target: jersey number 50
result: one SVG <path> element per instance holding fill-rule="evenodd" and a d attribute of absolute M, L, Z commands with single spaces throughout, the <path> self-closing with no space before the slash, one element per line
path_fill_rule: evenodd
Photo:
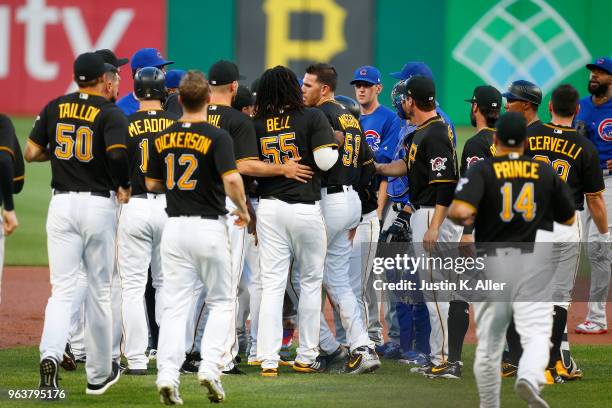
<path fill-rule="evenodd" d="M 56 130 L 56 141 L 57 145 L 54 151 L 56 158 L 63 160 L 68 160 L 73 157 L 82 162 L 87 162 L 91 161 L 93 157 L 92 148 L 92 130 L 86 126 L 81 126 L 77 128 L 74 124 L 57 123 Z"/>
<path fill-rule="evenodd" d="M 270 163 L 282 164 L 291 159 L 299 159 L 299 154 L 298 149 L 294 142 L 295 140 L 295 132 L 276 135 L 278 136 L 270 136 L 262 137 L 260 140 L 261 153 L 267 158 L 263 161 Z"/>

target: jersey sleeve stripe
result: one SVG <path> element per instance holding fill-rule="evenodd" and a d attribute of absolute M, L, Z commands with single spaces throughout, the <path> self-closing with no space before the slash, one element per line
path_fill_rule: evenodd
<path fill-rule="evenodd" d="M 572 217 L 567 220 L 566 221 L 561 223 L 561 224 L 568 225 L 573 225 L 575 219 L 575 215 L 576 214 L 572 215 Z"/>
<path fill-rule="evenodd" d="M 459 203 L 467 206 L 473 210 L 475 214 L 476 212 L 477 214 L 477 208 L 472 204 L 466 201 L 458 199 L 454 199 L 453 202 L 454 203 Z"/>
<path fill-rule="evenodd" d="M 46 150 L 46 147 L 44 147 L 41 145 L 37 143 L 30 138 L 29 139 L 28 137 L 27 142 L 32 144 L 38 147 L 43 150 Z"/>
<path fill-rule="evenodd" d="M 259 160 L 259 157 L 246 157 L 236 160 L 236 164 L 237 163 L 244 161 L 255 160 Z"/>
<path fill-rule="evenodd" d="M 19 177 L 15 177 L 14 176 L 13 181 L 17 181 L 24 180 L 25 178 L 25 176 L 17 176 Z"/>
<path fill-rule="evenodd" d="M 106 148 L 106 152 L 107 152 L 114 149 L 119 148 L 127 149 L 126 145 L 122 144 L 115 144 L 111 145 Z"/>
<path fill-rule="evenodd" d="M 150 177 L 146 176 L 145 175 L 145 180 L 148 180 L 146 179 L 158 182 L 163 182 L 163 180 Z"/>
<path fill-rule="evenodd" d="M 605 188 L 604 189 L 594 192 L 590 192 L 584 194 L 587 196 L 594 196 L 601 195 L 605 189 Z"/>
<path fill-rule="evenodd" d="M 231 174 L 239 172 L 236 170 L 238 169 L 231 169 L 233 170 L 229 170 L 223 173 L 221 176 L 224 177 Z"/>
<path fill-rule="evenodd" d="M 330 147 L 334 147 L 338 148 L 338 144 L 337 143 L 333 143 L 331 144 L 326 144 L 319 146 L 316 147 L 312 150 L 315 151 L 316 151 L 323 148 Z"/>
<path fill-rule="evenodd" d="M 374 162 L 374 159 L 373 158 L 363 163 L 362 165 L 366 165 L 370 164 Z"/>
<path fill-rule="evenodd" d="M 13 150 L 9 148 L 4 146 L 0 146 L 0 151 L 6 151 L 11 154 L 11 157 L 12 155 L 14 160 L 15 156 L 15 155 Z"/>
<path fill-rule="evenodd" d="M 427 184 L 440 183 L 457 183 L 457 180 L 449 179 L 445 179 L 443 180 L 432 180 Z"/>

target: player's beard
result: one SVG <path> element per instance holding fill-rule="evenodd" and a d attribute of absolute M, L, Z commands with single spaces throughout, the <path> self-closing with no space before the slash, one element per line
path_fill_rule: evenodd
<path fill-rule="evenodd" d="M 475 115 L 473 111 L 471 111 L 470 114 L 470 122 L 473 127 L 477 127 L 477 123 Z"/>
<path fill-rule="evenodd" d="M 601 97 L 607 94 L 610 84 L 603 84 L 599 82 L 593 81 L 589 81 L 588 88 L 589 93 L 596 97 Z"/>

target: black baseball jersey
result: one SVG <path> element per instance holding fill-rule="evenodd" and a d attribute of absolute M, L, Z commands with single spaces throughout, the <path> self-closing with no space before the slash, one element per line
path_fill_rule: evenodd
<path fill-rule="evenodd" d="M 466 141 L 463 149 L 460 167 L 460 174 L 464 174 L 470 166 L 487 157 L 495 156 L 495 147 L 493 143 L 493 136 L 496 130 L 486 127 L 479 131 L 473 136 Z"/>
<path fill-rule="evenodd" d="M 528 128 L 528 142 L 525 154 L 543 162 L 550 164 L 559 177 L 568 184 L 572 192 L 575 205 L 578 210 L 584 210 L 584 195 L 599 193 L 605 189 L 602 171 L 600 167 L 598 153 L 592 142 L 587 138 L 579 136 L 576 129 L 547 123 Z"/>
<path fill-rule="evenodd" d="M 37 118 L 29 136 L 29 141 L 49 151 L 52 171 L 51 186 L 56 189 L 70 191 L 107 191 L 116 189 L 116 182 L 112 179 L 106 154 L 110 150 L 118 148 L 126 149 L 128 130 L 128 119 L 116 105 L 99 95 L 75 92 L 60 97 L 48 103 Z"/>
<path fill-rule="evenodd" d="M 146 177 L 164 182 L 166 188 L 167 214 L 171 217 L 186 215 L 213 216 L 227 214 L 222 176 L 237 171 L 234 155 L 233 143 L 228 133 L 205 122 L 186 122 L 178 121 L 161 132 L 150 146 L 149 166 Z"/>
<path fill-rule="evenodd" d="M 311 167 L 314 172 L 312 179 L 305 183 L 281 176 L 271 177 L 263 177 L 258 179 L 258 194 L 262 197 L 274 197 L 290 203 L 310 202 L 320 200 L 321 180 L 321 173 L 314 160 L 314 151 L 321 148 L 338 146 L 333 137 L 332 130 L 325 116 L 320 110 L 313 108 L 306 108 L 302 110 L 287 111 L 278 116 L 267 114 L 263 117 L 255 119 L 254 123 L 258 141 L 259 159 L 269 163 L 283 163 L 290 159 L 299 159 L 299 163 Z"/>
<path fill-rule="evenodd" d="M 127 143 L 130 166 L 130 177 L 132 188 L 132 195 L 141 194 L 147 192 L 144 178 L 147 171 L 148 164 L 149 146 L 158 134 L 171 125 L 178 119 L 174 114 L 161 110 L 141 110 L 129 116 L 129 135 Z"/>
<path fill-rule="evenodd" d="M 456 152 L 453 141 L 453 131 L 443 120 L 439 115 L 428 120 L 416 129 L 413 134 L 408 136 L 411 140 L 407 154 L 404 158 L 408 171 L 408 176 L 410 188 L 410 202 L 417 207 L 436 205 L 436 192 L 435 183 L 456 183 L 458 178 L 458 170 Z"/>
<path fill-rule="evenodd" d="M 360 176 L 361 166 L 373 163 L 373 154 L 366 142 L 358 119 L 351 114 L 348 109 L 334 100 L 330 100 L 325 102 L 317 107 L 324 113 L 334 131 L 342 131 L 345 137 L 343 145 L 339 151 L 339 157 L 336 163 L 331 169 L 324 173 L 322 182 L 323 186 L 336 185 L 346 185 L 357 186 Z"/>
<path fill-rule="evenodd" d="M 24 182 L 25 174 L 25 168 L 24 161 L 20 145 L 16 135 L 15 129 L 10 119 L 5 114 L 0 114 L 0 151 L 7 151 L 11 156 L 13 161 L 14 169 L 13 181 L 15 194 L 21 190 Z"/>
<path fill-rule="evenodd" d="M 211 104 L 208 108 L 207 122 L 219 128 L 226 130 L 232 138 L 237 162 L 244 160 L 258 159 L 257 140 L 256 141 L 255 131 L 252 120 L 243 113 L 230 106 L 225 105 Z"/>
<path fill-rule="evenodd" d="M 571 219 L 574 214 L 574 206 L 569 189 L 549 166 L 516 153 L 512 153 L 508 155 L 489 157 L 471 166 L 458 183 L 454 199 L 466 203 L 476 210 L 475 227 L 475 242 L 534 242 L 538 228 L 553 231 L 553 221 L 565 222 Z"/>

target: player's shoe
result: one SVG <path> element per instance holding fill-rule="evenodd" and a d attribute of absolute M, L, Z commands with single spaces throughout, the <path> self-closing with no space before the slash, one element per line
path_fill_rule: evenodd
<path fill-rule="evenodd" d="M 335 364 L 341 363 L 344 364 L 349 354 L 348 350 L 344 346 L 340 345 L 335 351 L 330 354 L 321 355 L 321 358 L 325 360 L 326 367 L 329 367 Z"/>
<path fill-rule="evenodd" d="M 39 387 L 41 399 L 49 401 L 57 400 L 59 397 L 59 389 L 58 374 L 59 370 L 58 363 L 54 358 L 45 358 L 40 363 L 39 370 L 40 368 L 40 380 Z"/>
<path fill-rule="evenodd" d="M 151 348 L 147 350 L 147 351 L 145 354 L 149 361 L 152 361 L 157 359 L 157 353 L 158 355 L 157 349 Z"/>
<path fill-rule="evenodd" d="M 309 364 L 306 364 L 295 361 L 292 367 L 294 371 L 302 373 L 320 373 L 326 370 L 325 360 L 319 355 L 315 360 L 315 361 Z"/>
<path fill-rule="evenodd" d="M 235 365 L 230 370 L 226 370 L 222 371 L 222 375 L 246 375 L 246 373 L 241 370 Z"/>
<path fill-rule="evenodd" d="M 266 377 L 277 377 L 278 375 L 278 368 L 263 368 L 261 372 L 261 376 Z"/>
<path fill-rule="evenodd" d="M 428 370 L 423 373 L 424 376 L 431 378 L 461 379 L 461 362 L 447 362 L 445 361 L 439 365 L 432 367 Z"/>
<path fill-rule="evenodd" d="M 555 365 L 555 369 L 557 373 L 563 380 L 567 381 L 571 381 L 583 378 L 583 371 L 579 368 L 577 366 L 573 358 L 570 357 L 571 367 L 568 368 L 563 364 L 562 360 L 558 360 Z"/>
<path fill-rule="evenodd" d="M 247 365 L 252 366 L 261 366 L 261 360 L 251 359 L 250 358 L 247 362 Z"/>
<path fill-rule="evenodd" d="M 429 370 L 430 369 L 435 366 L 432 362 L 428 359 L 426 363 L 420 366 L 410 368 L 410 372 L 413 373 L 418 373 L 422 374 Z"/>
<path fill-rule="evenodd" d="M 137 376 L 141 376 L 148 375 L 149 373 L 148 369 L 134 369 L 128 368 L 122 372 L 125 375 Z"/>
<path fill-rule="evenodd" d="M 160 396 L 160 402 L 165 405 L 183 405 L 183 401 L 180 396 L 178 391 L 178 387 L 168 384 L 164 384 L 162 385 L 158 385 L 158 389 Z"/>
<path fill-rule="evenodd" d="M 413 351 L 409 351 L 404 353 L 403 353 L 401 357 L 398 361 L 399 363 L 408 365 L 419 366 L 426 364 L 428 360 L 426 356 L 422 353 L 417 352 Z"/>
<path fill-rule="evenodd" d="M 207 388 L 208 392 L 207 396 L 210 401 L 216 403 L 222 402 L 225 398 L 225 393 L 221 383 L 220 379 L 216 379 L 211 376 L 207 374 L 199 373 L 198 378 L 200 384 Z"/>
<path fill-rule="evenodd" d="M 536 387 L 535 387 L 526 380 L 524 379 L 518 379 L 514 387 L 517 394 L 520 398 L 527 402 L 530 408 L 549 408 L 549 406 L 545 400 L 541 396 Z"/>
<path fill-rule="evenodd" d="M 586 321 L 580 324 L 575 328 L 575 332 L 579 334 L 597 335 L 604 334 L 608 332 L 607 327 L 600 324 L 588 321 Z"/>
<path fill-rule="evenodd" d="M 561 384 L 565 382 L 563 378 L 558 374 L 555 368 L 547 368 L 545 372 L 546 383 L 550 385 L 555 384 Z"/>
<path fill-rule="evenodd" d="M 65 351 L 64 351 L 63 355 L 63 359 L 61 363 L 61 367 L 68 371 L 72 371 L 76 370 L 77 366 L 76 360 L 74 355 L 72 351 L 70 343 L 66 343 Z"/>
<path fill-rule="evenodd" d="M 281 350 L 288 350 L 291 346 L 293 342 L 293 338 L 295 330 L 296 329 L 283 329 L 283 336 Z"/>
<path fill-rule="evenodd" d="M 375 348 L 376 353 L 381 357 L 384 355 L 389 346 L 393 344 L 393 342 L 389 341 L 381 345 L 376 345 Z"/>
<path fill-rule="evenodd" d="M 200 353 L 196 352 L 186 354 L 186 357 L 180 369 L 180 372 L 186 374 L 197 374 L 198 372 L 201 359 Z"/>
<path fill-rule="evenodd" d="M 389 359 L 398 360 L 402 355 L 401 349 L 399 344 L 391 342 L 385 351 L 382 357 L 382 358 Z"/>
<path fill-rule="evenodd" d="M 350 374 L 358 374 L 372 372 L 379 368 L 381 364 L 379 358 L 374 349 L 365 346 L 361 346 L 352 351 L 346 363 L 345 369 Z"/>
<path fill-rule="evenodd" d="M 100 384 L 93 384 L 87 383 L 86 393 L 88 395 L 101 395 L 105 393 L 108 389 L 118 381 L 120 377 L 120 373 L 119 364 L 115 362 L 112 363 L 111 373 L 107 379 L 107 380 Z"/>
<path fill-rule="evenodd" d="M 502 372 L 502 376 L 503 378 L 507 378 L 516 377 L 517 372 L 518 368 L 517 366 L 507 362 L 502 362 L 501 370 Z"/>

